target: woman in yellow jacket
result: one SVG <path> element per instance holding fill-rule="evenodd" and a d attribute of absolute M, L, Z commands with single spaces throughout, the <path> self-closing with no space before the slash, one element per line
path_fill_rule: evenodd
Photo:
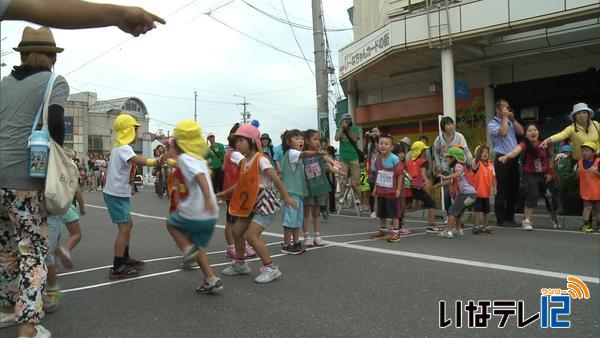
<path fill-rule="evenodd" d="M 569 116 L 573 124 L 566 127 L 563 131 L 552 136 L 543 141 L 540 147 L 545 147 L 550 143 L 558 142 L 569 139 L 573 149 L 573 158 L 577 160 L 582 158 L 581 146 L 586 142 L 594 142 L 600 145 L 600 123 L 593 120 L 594 111 L 588 107 L 586 103 L 578 103 L 573 106 L 573 109 Z"/>

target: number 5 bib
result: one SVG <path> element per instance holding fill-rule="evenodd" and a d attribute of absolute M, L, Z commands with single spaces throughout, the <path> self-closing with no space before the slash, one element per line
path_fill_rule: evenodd
<path fill-rule="evenodd" d="M 248 162 L 247 158 L 241 162 L 240 167 L 241 174 L 233 193 L 229 208 L 229 213 L 234 216 L 243 217 L 247 217 L 251 214 L 259 192 L 260 175 L 259 168 L 260 153 L 258 153 Z"/>

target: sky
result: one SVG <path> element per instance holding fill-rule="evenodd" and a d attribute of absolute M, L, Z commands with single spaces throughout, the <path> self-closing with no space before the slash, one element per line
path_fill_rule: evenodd
<path fill-rule="evenodd" d="M 57 45 L 66 49 L 58 57 L 54 72 L 66 77 L 72 93 L 87 91 L 96 92 L 99 100 L 133 96 L 143 100 L 149 112 L 151 132 L 172 130 L 177 121 L 194 117 L 194 90 L 198 94 L 197 105 L 198 120 L 205 134 L 212 132 L 217 135 L 217 140 L 224 143 L 232 125 L 241 119 L 243 97 L 246 97 L 251 118 L 259 120 L 261 132 L 269 133 L 275 144 L 280 144 L 279 134 L 286 128 L 308 129 L 317 127 L 316 88 L 314 74 L 314 54 L 312 29 L 294 28 L 295 38 L 289 25 L 274 20 L 252 8 L 249 4 L 270 15 L 285 19 L 287 14 L 291 22 L 306 26 L 312 26 L 311 0 L 233 0 L 177 0 L 171 1 L 149 0 L 142 1 L 128 0 L 124 1 L 96 1 L 140 6 L 166 19 L 167 23 L 138 38 L 134 38 L 115 27 L 79 30 L 53 30 Z M 326 28 L 352 28 L 347 13 L 353 0 L 322 0 Z M 0 49 L 5 53 L 18 45 L 24 27 L 33 24 L 16 21 L 3 21 L 0 25 Z M 337 73 L 339 49 L 352 42 L 353 30 L 328 32 L 329 44 Z M 1 58 L 0 76 L 7 76 L 14 65 L 20 64 L 18 53 L 14 52 Z M 285 51 L 281 52 L 255 41 L 250 37 Z M 336 101 L 335 91 L 330 87 L 332 100 Z M 308 61 L 285 53 L 306 57 Z M 232 27 L 227 27 L 210 16 Z M 242 35 L 231 28 L 250 36 Z"/>

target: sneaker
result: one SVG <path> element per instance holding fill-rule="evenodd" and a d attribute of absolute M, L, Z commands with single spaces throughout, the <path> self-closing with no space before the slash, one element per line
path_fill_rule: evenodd
<path fill-rule="evenodd" d="M 139 271 L 128 265 L 124 265 L 119 268 L 115 270 L 114 268 L 111 268 L 109 274 L 109 278 L 112 280 L 124 279 L 131 278 L 139 276 Z"/>
<path fill-rule="evenodd" d="M 286 254 L 291 254 L 291 250 L 292 246 L 290 245 L 284 245 L 282 242 L 281 247 L 281 253 Z"/>
<path fill-rule="evenodd" d="M 399 231 L 391 231 L 387 237 L 387 241 L 389 242 L 396 243 L 400 241 L 400 236 Z"/>
<path fill-rule="evenodd" d="M 222 271 L 222 274 L 225 275 L 231 276 L 238 275 L 243 275 L 247 274 L 251 272 L 251 268 L 249 266 L 246 262 L 241 263 L 236 261 L 234 261 L 230 266 Z"/>
<path fill-rule="evenodd" d="M 386 231 L 382 229 L 379 229 L 378 231 L 370 235 L 370 238 L 373 239 L 386 239 L 388 235 Z"/>
<path fill-rule="evenodd" d="M 472 234 L 476 235 L 481 234 L 485 233 L 484 232 L 484 227 L 480 226 L 474 226 L 472 229 Z"/>
<path fill-rule="evenodd" d="M 134 269 L 139 270 L 143 269 L 145 265 L 145 262 L 129 257 L 126 260 L 125 264 L 128 266 L 129 266 Z"/>
<path fill-rule="evenodd" d="M 492 228 L 488 226 L 484 226 L 483 228 L 483 232 L 486 234 L 492 234 L 493 232 Z"/>
<path fill-rule="evenodd" d="M 442 232 L 443 230 L 442 228 L 437 226 L 433 224 L 430 224 L 427 228 L 426 232 L 429 233 L 436 234 Z"/>
<path fill-rule="evenodd" d="M 407 235 L 411 233 L 409 229 L 404 227 L 399 229 L 399 233 L 402 237 L 402 235 Z"/>
<path fill-rule="evenodd" d="M 316 236 L 313 238 L 314 244 L 314 246 L 319 247 L 325 246 L 325 243 L 320 236 Z"/>
<path fill-rule="evenodd" d="M 193 246 L 184 252 L 183 256 L 182 265 L 183 269 L 187 270 L 191 270 L 192 266 L 193 268 L 193 263 L 196 263 L 197 253 L 198 255 L 198 250 L 199 250 L 197 246 Z"/>
<path fill-rule="evenodd" d="M 253 280 L 257 283 L 268 283 L 276 279 L 282 275 L 283 274 L 279 271 L 278 267 L 273 265 L 273 266 L 268 267 L 263 265 L 260 269 L 261 274 Z"/>
<path fill-rule="evenodd" d="M 304 245 L 305 247 L 309 248 L 314 246 L 314 240 L 309 235 L 308 237 L 304 237 Z"/>
<path fill-rule="evenodd" d="M 2 328 L 17 325 L 17 323 L 15 320 L 15 314 L 13 313 L 8 313 L 0 312 L 0 328 Z"/>
<path fill-rule="evenodd" d="M 48 290 L 45 294 L 43 301 L 43 309 L 45 313 L 50 313 L 57 310 L 60 304 L 60 289 L 56 289 L 52 290 Z"/>
<path fill-rule="evenodd" d="M 255 257 L 256 255 L 256 254 L 255 250 L 251 247 L 249 243 L 246 242 L 245 249 L 245 256 L 246 258 L 251 257 Z"/>
<path fill-rule="evenodd" d="M 453 230 L 452 231 L 453 236 L 457 237 L 458 236 L 464 236 L 464 231 L 462 229 L 456 230 L 457 229 Z"/>
<path fill-rule="evenodd" d="M 206 280 L 204 280 L 202 285 L 196 288 L 196 292 L 200 294 L 208 294 L 215 293 L 223 289 L 223 285 L 222 281 L 218 278 L 217 279 L 213 284 L 209 284 Z"/>
<path fill-rule="evenodd" d="M 372 212 L 370 215 L 371 218 L 373 219 L 377 219 L 376 212 Z"/>
<path fill-rule="evenodd" d="M 532 231 L 533 229 L 531 222 L 528 219 L 524 219 L 522 222 L 522 230 L 527 231 Z"/>
<path fill-rule="evenodd" d="M 321 211 L 321 213 L 323 217 L 324 220 L 328 220 L 329 218 L 329 211 L 326 209 L 325 209 Z"/>
<path fill-rule="evenodd" d="M 306 251 L 304 247 L 301 242 L 294 243 L 296 244 L 285 246 L 285 247 L 287 251 L 285 253 L 293 255 L 298 255 L 303 253 Z M 282 246 L 282 253 L 284 250 L 284 246 Z"/>
<path fill-rule="evenodd" d="M 55 252 L 59 259 L 60 259 L 61 263 L 64 267 L 68 269 L 72 269 L 74 265 L 73 266 L 72 257 L 70 251 L 67 247 L 61 246 L 60 245 Z"/>
<path fill-rule="evenodd" d="M 439 233 L 439 237 L 444 238 L 453 239 L 454 237 L 453 233 L 450 231 L 443 231 Z"/>
<path fill-rule="evenodd" d="M 35 325 L 34 327 L 37 332 L 35 336 L 31 337 L 32 338 L 51 338 L 52 336 L 51 332 L 44 328 L 43 326 L 39 325 Z M 18 337 L 21 338 L 25 338 L 23 337 Z"/>
<path fill-rule="evenodd" d="M 227 247 L 226 250 L 226 257 L 233 259 L 235 259 L 236 254 L 235 249 L 235 247 Z"/>
<path fill-rule="evenodd" d="M 590 225 L 586 223 L 582 226 L 582 232 L 587 233 L 593 233 L 594 231 L 593 227 Z"/>
<path fill-rule="evenodd" d="M 197 261 L 192 261 L 192 262 L 188 264 L 184 264 L 183 260 L 180 264 L 180 268 L 187 271 L 190 271 L 198 267 L 199 267 L 199 265 Z"/>

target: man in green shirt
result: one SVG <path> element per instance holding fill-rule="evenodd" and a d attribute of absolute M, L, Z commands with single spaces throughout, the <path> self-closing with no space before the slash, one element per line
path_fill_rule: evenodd
<path fill-rule="evenodd" d="M 223 168 L 225 153 L 224 145 L 215 141 L 215 134 L 209 133 L 207 138 L 210 144 L 209 146 L 208 157 L 209 164 L 212 174 L 212 182 L 215 194 L 222 190 L 224 175 Z"/>
<path fill-rule="evenodd" d="M 352 117 L 349 113 L 342 116 L 341 126 L 337 131 L 335 135 L 335 140 L 340 142 L 339 151 L 339 160 L 343 166 L 340 170 L 340 186 L 342 189 L 349 183 L 353 191 L 356 198 L 355 203 L 360 204 L 359 194 L 360 182 L 360 168 L 358 152 L 354 145 L 358 146 L 360 132 L 358 127 L 353 125 L 352 121 Z"/>

